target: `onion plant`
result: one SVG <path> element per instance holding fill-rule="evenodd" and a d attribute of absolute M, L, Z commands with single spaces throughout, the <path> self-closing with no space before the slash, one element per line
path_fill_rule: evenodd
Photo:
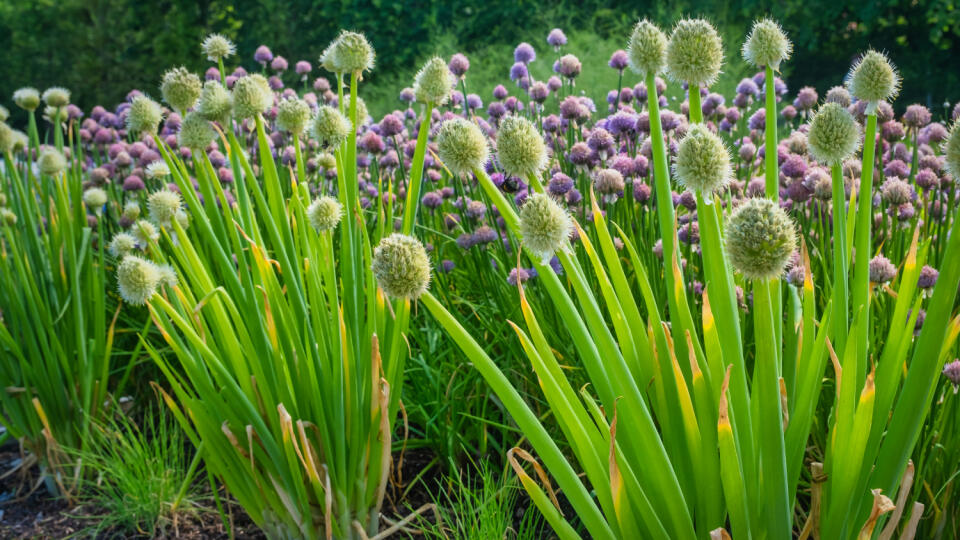
<path fill-rule="evenodd" d="M 591 223 L 575 224 L 579 246 L 600 285 L 595 289 L 586 281 L 586 269 L 565 244 L 571 217 L 550 205 L 540 177 L 543 140 L 512 127 L 504 140 L 503 119 L 497 141 L 498 159 L 509 174 L 523 174 L 534 192 L 517 213 L 479 165 L 472 169 L 486 195 L 493 201 L 549 293 L 549 306 L 532 305 L 518 282 L 523 321 L 511 321 L 573 456 L 565 453 L 481 345 L 434 296 L 426 292 L 421 299 L 495 391 L 525 435 L 536 456 L 517 446 L 507 454 L 526 490 L 560 538 L 626 538 L 655 537 L 690 538 L 731 533 L 736 538 L 786 538 L 791 537 L 868 538 L 882 530 L 888 536 L 920 509 L 902 508 L 909 495 L 912 466 L 908 463 L 936 385 L 936 374 L 956 340 L 960 319 L 952 319 L 960 276 L 960 221 L 954 219 L 940 275 L 928 305 L 928 317 L 917 338 L 912 334 L 921 300 L 916 284 L 930 244 L 915 234 L 893 295 L 895 306 L 885 339 L 869 349 L 861 339 L 846 339 L 842 350 L 834 347 L 845 327 L 832 325 L 833 308 L 819 312 L 807 248 L 801 245 L 802 284 L 782 292 L 779 279 L 796 244 L 796 226 L 774 201 L 762 197 L 723 212 L 723 201 L 712 192 L 730 175 L 726 149 L 693 126 L 681 142 L 674 171 L 677 179 L 696 191 L 707 280 L 700 328 L 663 320 L 652 290 L 651 275 L 623 224 L 609 223 L 591 191 Z M 715 32 L 706 21 L 681 21 L 674 32 L 666 56 L 670 75 L 690 83 L 690 122 L 700 122 L 697 84 L 709 82 L 720 61 L 699 56 L 721 48 Z M 592 384 L 579 389 L 573 388 L 537 315 L 550 308 L 560 315 Z M 725 309 L 737 277 L 753 291 L 752 326 L 736 327 Z M 830 410 L 823 457 L 807 455 L 808 440 L 821 408 Z M 785 37 L 775 24 L 757 24 L 750 39 L 767 40 L 764 51 L 778 46 L 783 60 Z M 679 262 L 664 249 L 665 274 L 673 274 L 672 287 L 682 282 Z M 865 309 L 852 309 L 851 338 L 869 323 Z M 658 184 L 668 173 L 662 152 L 653 153 Z M 559 490 L 575 512 L 582 532 L 557 502 Z M 552 272 L 543 258 L 556 253 L 565 279 Z M 822 386 L 828 368 L 837 381 L 832 391 Z M 661 39 L 644 39 L 631 42 L 631 55 L 641 43 L 663 44 Z M 811 487 L 811 497 L 800 496 L 801 476 Z M 655 36 L 656 27 L 641 21 L 642 32 Z M 663 65 L 646 66 L 648 81 Z M 440 159 L 457 161 L 460 156 L 441 151 Z M 839 259 L 849 258 L 849 246 L 841 244 Z M 661 221 L 665 236 L 676 232 Z M 913 536 L 909 523 L 903 537 Z"/>
<path fill-rule="evenodd" d="M 391 208 L 380 206 L 372 218 L 361 209 L 357 192 L 357 126 L 362 122 L 357 91 L 362 73 L 372 67 L 373 51 L 363 36 L 345 31 L 324 53 L 321 62 L 337 74 L 340 107 L 320 106 L 312 121 L 315 140 L 335 153 L 337 176 L 336 198 L 324 195 L 312 201 L 299 150 L 290 175 L 279 169 L 269 149 L 263 112 L 273 104 L 273 95 L 257 74 L 237 80 L 233 90 L 233 116 L 252 122 L 256 130 L 258 175 L 228 118 L 222 138 L 236 178 L 236 204 L 229 203 L 205 152 L 197 152 L 187 164 L 157 137 L 157 144 L 183 197 L 189 216 L 189 230 L 175 219 L 161 227 L 162 238 L 149 246 L 150 265 L 171 264 L 176 270 L 178 285 L 147 291 L 146 301 L 151 317 L 175 355 L 166 357 L 147 345 L 173 388 L 166 400 L 210 466 L 258 525 L 277 538 L 378 538 L 391 463 L 391 450 L 407 348 L 404 335 L 410 322 L 410 302 L 425 286 L 430 273 L 422 245 L 407 235 L 386 236 L 384 222 L 392 223 Z M 296 106 L 277 118 L 301 146 Z M 413 204 L 404 219 L 403 230 L 413 231 Z M 413 173 L 423 170 L 424 149 L 419 147 Z M 408 272 L 391 281 L 397 263 Z M 433 102 L 426 98 L 426 123 Z M 190 181 L 195 174 L 198 192 Z M 199 139 L 201 148 L 211 141 Z"/>

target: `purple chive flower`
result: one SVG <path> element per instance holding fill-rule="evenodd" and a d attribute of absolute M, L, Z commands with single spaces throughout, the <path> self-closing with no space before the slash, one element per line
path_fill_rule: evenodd
<path fill-rule="evenodd" d="M 562 30 L 558 28 L 555 28 L 550 31 L 547 37 L 547 43 L 551 46 L 557 49 L 567 44 L 567 38 Z"/>
<path fill-rule="evenodd" d="M 274 57 L 270 65 L 272 70 L 282 72 L 288 70 L 288 61 L 284 57 L 277 55 L 279 56 Z"/>
<path fill-rule="evenodd" d="M 514 56 L 515 62 L 526 64 L 528 64 L 536 59 L 536 55 L 534 48 L 529 43 L 523 42 L 514 49 Z"/>
<path fill-rule="evenodd" d="M 142 179 L 139 176 L 131 175 L 124 179 L 122 186 L 122 189 L 126 192 L 133 192 L 140 191 L 145 189 L 145 185 Z"/>
<path fill-rule="evenodd" d="M 295 63 L 295 72 L 299 75 L 303 76 L 306 81 L 305 76 L 312 71 L 312 67 L 310 63 L 306 61 L 302 60 Z"/>
<path fill-rule="evenodd" d="M 937 270 L 927 265 L 924 265 L 921 270 L 918 279 L 917 287 L 923 290 L 928 291 L 934 287 L 937 281 L 939 274 Z"/>
<path fill-rule="evenodd" d="M 399 96 L 400 100 L 407 103 L 411 103 L 415 101 L 416 97 L 414 92 L 412 88 L 405 88 L 401 90 Z"/>
<path fill-rule="evenodd" d="M 939 178 L 930 168 L 923 168 L 918 171 L 915 179 L 917 186 L 926 191 L 938 186 L 939 184 Z"/>
<path fill-rule="evenodd" d="M 457 237 L 455 242 L 460 249 L 464 250 L 468 250 L 476 244 L 473 235 L 468 233 L 462 233 Z"/>
<path fill-rule="evenodd" d="M 229 184 L 233 183 L 234 179 L 233 173 L 231 169 L 226 167 L 220 167 L 218 170 L 218 178 L 222 184 Z"/>
<path fill-rule="evenodd" d="M 641 204 L 644 204 L 649 201 L 651 194 L 651 190 L 650 186 L 642 182 L 638 181 L 634 183 L 633 194 L 636 201 Z"/>
<path fill-rule="evenodd" d="M 466 100 L 467 107 L 471 109 L 479 109 L 483 107 L 483 102 L 479 95 L 471 93 L 467 95 Z"/>
<path fill-rule="evenodd" d="M 556 114 L 551 114 L 543 119 L 543 128 L 545 132 L 551 133 L 555 132 L 559 129 L 561 124 L 561 120 Z"/>
<path fill-rule="evenodd" d="M 646 177 L 649 171 L 649 165 L 647 157 L 643 155 L 637 155 L 634 159 L 634 164 L 633 166 L 634 174 L 641 177 Z"/>
<path fill-rule="evenodd" d="M 268 79 L 268 84 L 273 91 L 278 91 L 284 88 L 284 84 L 280 78 L 274 75 Z"/>
<path fill-rule="evenodd" d="M 560 196 L 567 194 L 573 187 L 573 180 L 565 174 L 561 172 L 558 172 L 553 175 L 548 183 L 547 190 L 551 195 Z"/>
<path fill-rule="evenodd" d="M 489 244 L 497 240 L 499 236 L 495 230 L 488 226 L 484 225 L 478 228 L 477 228 L 473 235 L 475 244 L 480 245 L 484 245 Z"/>
<path fill-rule="evenodd" d="M 818 101 L 818 95 L 816 91 L 813 87 L 807 86 L 800 89 L 793 104 L 796 109 L 804 111 L 810 110 L 814 108 Z"/>
<path fill-rule="evenodd" d="M 619 111 L 608 117 L 606 124 L 607 129 L 612 135 L 617 136 L 629 134 L 636 129 L 637 121 L 637 115 L 624 111 Z"/>
<path fill-rule="evenodd" d="M 502 85 L 497 85 L 493 90 L 493 95 L 494 99 L 498 100 L 502 100 L 508 96 L 508 92 L 506 88 Z"/>
<path fill-rule="evenodd" d="M 612 68 L 622 72 L 626 68 L 628 64 L 629 60 L 627 53 L 623 50 L 616 50 L 611 56 L 609 60 L 608 65 Z"/>
<path fill-rule="evenodd" d="M 748 125 L 749 129 L 753 130 L 762 131 L 765 126 L 765 118 L 766 114 L 764 108 L 760 108 L 749 118 Z"/>
<path fill-rule="evenodd" d="M 610 167 L 615 170 L 621 173 L 622 176 L 627 177 L 633 176 L 635 172 L 634 166 L 636 161 L 628 155 L 624 154 L 618 154 L 612 161 Z"/>
<path fill-rule="evenodd" d="M 798 178 L 803 176 L 807 170 L 806 162 L 801 156 L 794 154 L 790 154 L 784 161 L 780 168 L 781 172 L 788 177 L 793 178 Z"/>
<path fill-rule="evenodd" d="M 797 109 L 791 105 L 786 105 L 781 111 L 781 115 L 787 120 L 793 120 L 797 115 Z"/>
<path fill-rule="evenodd" d="M 756 82 L 752 79 L 748 78 L 743 78 L 738 84 L 736 88 L 736 93 L 756 97 L 759 93 L 759 88 Z"/>
<path fill-rule="evenodd" d="M 942 372 L 945 377 L 954 385 L 955 393 L 960 385 L 960 359 L 955 359 L 955 360 L 945 365 Z"/>
<path fill-rule="evenodd" d="M 556 76 L 552 76 L 547 80 L 547 85 L 548 89 L 552 92 L 557 92 L 562 86 L 562 82 L 560 78 Z"/>
<path fill-rule="evenodd" d="M 498 101 L 494 101 L 488 106 L 487 111 L 487 115 L 493 119 L 498 119 L 504 116 L 507 112 L 506 107 L 503 103 Z"/>
<path fill-rule="evenodd" d="M 220 73 L 217 67 L 211 67 L 206 70 L 205 75 L 205 80 L 215 80 L 220 81 Z"/>
<path fill-rule="evenodd" d="M 507 279 L 508 284 L 512 286 L 517 286 L 518 280 L 521 284 L 536 276 L 536 272 L 533 268 L 529 269 L 519 268 L 516 267 L 511 269 Z"/>
<path fill-rule="evenodd" d="M 510 80 L 517 81 L 524 77 L 528 77 L 528 72 L 526 64 L 519 62 L 515 62 L 511 68 L 509 74 Z"/>
<path fill-rule="evenodd" d="M 887 258 L 882 255 L 878 254 L 869 261 L 869 278 L 872 283 L 882 284 L 890 282 L 896 277 L 897 271 L 896 267 Z"/>
<path fill-rule="evenodd" d="M 467 57 L 461 53 L 455 53 L 451 58 L 448 64 L 449 70 L 457 77 L 462 78 L 470 67 L 470 63 Z"/>
<path fill-rule="evenodd" d="M 582 194 L 575 188 L 569 191 L 566 195 L 566 200 L 568 205 L 573 206 L 579 204 L 582 200 Z"/>
<path fill-rule="evenodd" d="M 892 176 L 904 178 L 909 176 L 910 168 L 906 163 L 898 159 L 894 159 L 887 164 L 884 168 L 884 175 L 889 177 Z"/>
<path fill-rule="evenodd" d="M 265 67 L 267 63 L 273 59 L 273 55 L 270 49 L 265 45 L 261 45 L 255 50 L 254 57 L 255 61 L 259 63 Z"/>

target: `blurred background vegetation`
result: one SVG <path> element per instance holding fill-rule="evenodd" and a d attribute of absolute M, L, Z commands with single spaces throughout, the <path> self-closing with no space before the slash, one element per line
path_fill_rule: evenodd
<path fill-rule="evenodd" d="M 447 58 L 456 51 L 465 52 L 472 62 L 467 91 L 477 90 L 486 103 L 491 87 L 500 82 L 510 88 L 508 76 L 513 47 L 522 40 L 534 44 L 540 56 L 532 68 L 535 78 L 548 75 L 556 54 L 544 42 L 548 30 L 559 26 L 571 38 L 567 50 L 581 58 L 585 69 L 577 85 L 602 106 L 607 90 L 617 87 L 616 72 L 605 65 L 610 53 L 625 46 L 629 30 L 639 17 L 648 17 L 667 29 L 683 15 L 708 17 L 725 37 L 727 64 L 716 89 L 727 94 L 741 77 L 752 74 L 739 58 L 739 47 L 753 19 L 767 14 L 779 20 L 795 43 L 795 56 L 782 69 L 791 92 L 810 84 L 821 93 L 841 82 L 855 56 L 869 46 L 887 52 L 902 71 L 904 82 L 898 109 L 912 102 L 925 103 L 939 117 L 945 102 L 960 99 L 960 7 L 955 0 L 767 0 L 606 2 L 595 0 L 459 0 L 455 1 L 399 0 L 160 0 L 3 0 L 0 4 L 0 50 L 6 52 L 0 66 L 0 102 L 9 106 L 11 93 L 20 86 L 65 86 L 73 91 L 74 102 L 87 110 L 96 103 L 114 105 L 134 87 L 155 95 L 163 70 L 181 64 L 202 73 L 209 65 L 198 49 L 201 39 L 210 32 L 221 32 L 236 41 L 239 55 L 230 60 L 251 70 L 260 68 L 253 59 L 254 48 L 263 43 L 290 61 L 285 83 L 299 85 L 291 69 L 298 59 L 314 64 L 312 76 L 327 75 L 315 67 L 317 57 L 341 27 L 366 32 L 378 52 L 377 65 L 363 91 L 372 113 L 379 115 L 399 106 L 397 92 L 410 84 L 417 67 L 433 53 Z M 628 73 L 623 84 L 636 84 L 636 77 Z"/>

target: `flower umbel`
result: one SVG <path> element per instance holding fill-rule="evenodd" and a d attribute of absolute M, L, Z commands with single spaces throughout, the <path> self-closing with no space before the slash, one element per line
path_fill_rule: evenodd
<path fill-rule="evenodd" d="M 489 150 L 486 138 L 478 126 L 474 123 L 461 118 L 455 118 L 447 121 L 442 124 L 437 135 L 438 154 L 443 162 L 452 172 L 462 175 L 468 175 L 475 169 L 482 168 L 489 158 Z"/>
<path fill-rule="evenodd" d="M 708 200 L 714 192 L 724 187 L 732 177 L 732 170 L 728 151 L 721 139 L 702 124 L 692 125 L 680 143 L 676 160 L 673 169 L 679 183 L 688 189 L 702 192 Z"/>
<path fill-rule="evenodd" d="M 773 279 L 781 275 L 796 247 L 796 233 L 793 221 L 777 203 L 765 198 L 751 198 L 741 205 L 728 220 L 725 227 L 726 249 L 733 267 L 747 278 L 753 280 Z"/>
<path fill-rule="evenodd" d="M 524 247 L 535 256 L 545 261 L 549 260 L 555 252 L 564 248 L 573 228 L 572 221 L 568 213 L 551 196 L 541 193 L 534 193 L 527 198 L 520 210 L 520 231 Z"/>
<path fill-rule="evenodd" d="M 410 236 L 396 233 L 382 239 L 374 251 L 372 261 L 372 271 L 381 289 L 389 296 L 394 298 L 415 300 L 428 289 L 430 278 L 430 264 L 425 250 L 420 241 Z"/>

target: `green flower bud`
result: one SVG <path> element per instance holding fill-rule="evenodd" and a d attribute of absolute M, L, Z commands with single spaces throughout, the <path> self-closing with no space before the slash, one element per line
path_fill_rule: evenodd
<path fill-rule="evenodd" d="M 455 118 L 441 124 L 437 137 L 438 154 L 443 163 L 453 172 L 460 175 L 469 175 L 473 170 L 482 168 L 489 158 L 489 150 L 486 138 L 480 128 L 472 122 L 461 118 Z"/>
<path fill-rule="evenodd" d="M 430 278 L 430 264 L 425 250 L 420 241 L 410 236 L 396 233 L 382 239 L 374 251 L 372 261 L 372 272 L 377 282 L 386 295 L 395 298 L 415 300 L 428 289 Z"/>
<path fill-rule="evenodd" d="M 95 210 L 99 213 L 101 207 L 107 203 L 108 198 L 107 194 L 102 188 L 93 187 L 83 192 L 82 198 L 87 207 Z"/>
<path fill-rule="evenodd" d="M 128 254 L 122 261 L 117 270 L 117 281 L 119 294 L 125 302 L 134 305 L 144 305 L 155 293 L 161 279 L 161 274 L 157 265 L 150 261 Z"/>
<path fill-rule="evenodd" d="M 24 87 L 15 91 L 13 95 L 13 99 L 16 105 L 21 108 L 28 111 L 34 111 L 39 107 L 41 98 L 37 89 L 29 87 Z"/>
<path fill-rule="evenodd" d="M 569 215 L 554 199 L 543 193 L 534 193 L 527 198 L 520 210 L 520 232 L 523 245 L 531 254 L 547 262 L 557 251 L 565 249 L 573 228 L 572 221 Z"/>
<path fill-rule="evenodd" d="M 12 150 L 15 152 L 21 151 L 25 151 L 28 147 L 29 143 L 29 139 L 27 135 L 23 132 L 19 130 L 13 130 L 13 145 Z"/>
<path fill-rule="evenodd" d="M 218 81 L 210 80 L 205 82 L 203 88 L 196 111 L 210 122 L 218 122 L 223 125 L 227 125 L 230 119 L 233 109 L 233 95 Z"/>
<path fill-rule="evenodd" d="M 777 278 L 782 274 L 796 248 L 796 233 L 794 223 L 778 204 L 766 198 L 751 198 L 737 208 L 727 222 L 725 230 L 726 247 L 732 266 L 749 280 L 763 280 Z"/>
<path fill-rule="evenodd" d="M 38 167 L 41 174 L 47 176 L 57 176 L 67 168 L 67 163 L 66 159 L 62 153 L 53 148 L 48 148 L 41 151 L 37 160 Z"/>
<path fill-rule="evenodd" d="M 148 213 L 151 221 L 155 224 L 161 227 L 170 227 L 172 222 L 181 206 L 181 198 L 179 194 L 166 189 L 163 189 L 149 194 L 147 202 Z"/>
<path fill-rule="evenodd" d="M 677 23 L 670 37 L 667 49 L 667 74 L 676 82 L 687 82 L 694 86 L 711 85 L 716 79 L 721 69 L 724 57 L 721 39 L 712 24 L 702 19 L 684 19 Z"/>
<path fill-rule="evenodd" d="M 668 43 L 665 34 L 654 24 L 645 19 L 636 24 L 630 36 L 627 50 L 630 68 L 643 77 L 649 74 L 657 75 L 663 70 L 666 60 Z"/>
<path fill-rule="evenodd" d="M 134 200 L 129 200 L 124 206 L 122 213 L 122 216 L 132 222 L 136 220 L 140 215 L 141 210 L 138 202 Z"/>
<path fill-rule="evenodd" d="M 702 124 L 693 124 L 679 144 L 678 154 L 673 167 L 674 174 L 681 185 L 690 190 L 702 193 L 709 200 L 712 194 L 726 186 L 733 175 L 728 151 L 722 140 Z"/>
<path fill-rule="evenodd" d="M 201 47 L 208 60 L 215 62 L 233 55 L 236 51 L 234 43 L 226 37 L 222 35 L 214 33 L 207 36 L 202 42 Z"/>
<path fill-rule="evenodd" d="M 750 64 L 759 68 L 769 66 L 774 70 L 778 70 L 781 62 L 787 60 L 792 52 L 792 44 L 778 23 L 769 19 L 761 19 L 754 22 L 753 27 L 742 48 L 743 58 Z"/>
<path fill-rule="evenodd" d="M 56 108 L 62 108 L 67 106 L 70 101 L 70 91 L 61 87 L 51 87 L 43 92 L 42 99 L 48 106 Z"/>
<path fill-rule="evenodd" d="M 336 159 L 334 155 L 327 152 L 322 152 L 316 156 L 317 165 L 321 168 L 325 170 L 332 170 L 336 168 Z"/>
<path fill-rule="evenodd" d="M 859 147 L 861 139 L 860 129 L 854 117 L 845 107 L 835 102 L 830 102 L 821 106 L 811 121 L 807 136 L 807 148 L 809 152 L 817 161 L 829 165 L 839 164 L 853 155 Z"/>
<path fill-rule="evenodd" d="M 165 101 L 178 111 L 183 113 L 194 106 L 199 98 L 202 90 L 202 83 L 199 77 L 184 67 L 179 67 L 167 71 L 163 76 L 160 88 Z"/>
<path fill-rule="evenodd" d="M 363 34 L 343 30 L 340 35 L 328 46 L 321 56 L 320 63 L 328 70 L 337 73 L 360 73 L 372 69 L 374 65 L 374 50 Z"/>
<path fill-rule="evenodd" d="M 273 104 L 273 95 L 266 78 L 259 74 L 252 74 L 235 80 L 233 91 L 233 101 L 235 114 L 239 118 L 252 118 L 268 110 Z"/>
<path fill-rule="evenodd" d="M 943 144 L 943 150 L 945 157 L 945 167 L 954 179 L 960 179 L 960 120 L 954 122 L 953 126 L 947 139 Z"/>
<path fill-rule="evenodd" d="M 188 148 L 192 150 L 202 150 L 209 146 L 211 142 L 215 139 L 216 133 L 207 120 L 197 112 L 188 112 L 183 120 L 178 135 L 178 140 L 179 146 Z"/>
<path fill-rule="evenodd" d="M 498 160 L 508 174 L 525 178 L 531 175 L 540 174 L 547 165 L 547 150 L 543 139 L 535 126 L 526 118 L 511 115 L 502 118 L 497 134 L 496 145 Z"/>
<path fill-rule="evenodd" d="M 887 57 L 882 53 L 869 49 L 852 68 L 847 79 L 847 87 L 851 94 L 858 99 L 870 102 L 889 101 L 895 98 L 899 91 L 901 79 L 895 68 Z"/>
<path fill-rule="evenodd" d="M 352 129 L 350 121 L 336 108 L 324 105 L 320 106 L 312 122 L 312 128 L 313 134 L 321 146 L 330 147 L 336 147 L 343 143 L 351 133 Z"/>
<path fill-rule="evenodd" d="M 312 227 L 318 232 L 326 231 L 335 228 L 341 219 L 342 215 L 342 205 L 335 199 L 328 196 L 323 196 L 313 201 L 308 207 L 307 212 L 308 218 Z"/>
<path fill-rule="evenodd" d="M 153 135 L 157 133 L 157 128 L 163 117 L 161 106 L 150 98 L 141 95 L 135 97 L 131 103 L 126 120 L 126 125 L 129 133 L 138 137 L 145 132 Z"/>
<path fill-rule="evenodd" d="M 455 78 L 444 60 L 438 57 L 433 57 L 419 70 L 415 76 L 413 88 L 417 101 L 424 103 L 431 103 L 437 106 L 444 105 L 448 100 L 456 82 Z"/>
<path fill-rule="evenodd" d="M 311 111 L 310 107 L 304 100 L 297 98 L 281 100 L 278 105 L 276 122 L 279 128 L 295 135 L 300 135 L 304 130 L 310 121 Z"/>
<path fill-rule="evenodd" d="M 114 235 L 108 246 L 108 250 L 114 258 L 121 259 L 133 252 L 136 246 L 136 239 L 131 235 L 125 232 L 121 232 Z"/>

